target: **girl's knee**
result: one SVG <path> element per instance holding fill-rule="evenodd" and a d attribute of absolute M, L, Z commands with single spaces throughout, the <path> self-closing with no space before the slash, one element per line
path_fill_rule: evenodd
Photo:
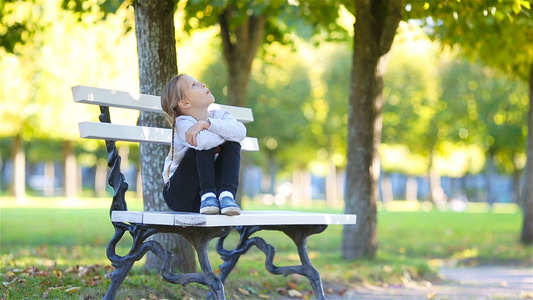
<path fill-rule="evenodd" d="M 239 150 L 239 152 L 241 148 L 241 144 L 238 142 L 230 141 L 226 141 L 228 142 L 224 143 L 224 147 L 228 147 L 234 150 Z"/>

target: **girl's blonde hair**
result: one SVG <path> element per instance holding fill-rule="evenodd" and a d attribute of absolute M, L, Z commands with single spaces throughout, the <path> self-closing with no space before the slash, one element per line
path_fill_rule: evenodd
<path fill-rule="evenodd" d="M 175 124 L 175 118 L 183 114 L 181 111 L 178 104 L 180 100 L 183 100 L 185 95 L 181 86 L 179 83 L 184 74 L 180 74 L 173 77 L 167 84 L 163 90 L 161 96 L 161 106 L 165 114 L 165 117 L 171 126 L 174 128 Z"/>
<path fill-rule="evenodd" d="M 172 128 L 171 153 L 171 160 L 173 160 L 174 154 L 174 141 L 176 118 L 183 114 L 179 106 L 179 101 L 184 100 L 185 94 L 180 84 L 180 80 L 185 74 L 180 74 L 173 77 L 167 84 L 163 90 L 161 96 L 161 106 L 164 112 L 166 118 Z M 167 177 L 170 172 L 170 166 L 167 172 Z"/>

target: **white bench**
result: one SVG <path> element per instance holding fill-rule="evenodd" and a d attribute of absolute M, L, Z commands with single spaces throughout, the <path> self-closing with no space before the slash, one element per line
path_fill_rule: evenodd
<path fill-rule="evenodd" d="M 144 142 L 164 144 L 171 144 L 171 130 L 167 128 L 159 128 L 128 125 L 111 124 L 109 112 L 109 107 L 116 107 L 161 113 L 160 97 L 85 86 L 74 86 L 72 90 L 75 102 L 100 105 L 100 122 L 79 122 L 80 137 L 105 140 L 108 153 L 108 164 L 111 170 L 108 181 L 115 191 L 111 207 L 111 221 L 116 231 L 107 248 L 107 255 L 115 269 L 111 274 L 111 284 L 103 299 L 115 299 L 117 291 L 136 261 L 140 260 L 149 250 L 164 261 L 161 272 L 163 278 L 170 283 L 185 285 L 193 282 L 207 285 L 211 292 L 207 298 L 225 299 L 224 282 L 227 277 L 241 256 L 254 245 L 266 254 L 265 266 L 270 273 L 286 275 L 297 273 L 308 278 L 318 299 L 325 299 L 320 273 L 313 267 L 307 254 L 306 241 L 309 236 L 324 231 L 330 224 L 356 224 L 356 215 L 276 211 L 243 211 L 240 216 L 207 215 L 166 211 L 128 211 L 126 207 L 125 194 L 128 187 L 120 170 L 120 158 L 114 141 Z M 202 273 L 175 274 L 170 271 L 174 254 L 155 241 L 146 239 L 155 233 L 176 233 L 186 238 L 196 249 Z M 273 263 L 275 248 L 260 237 L 250 235 L 261 230 L 273 230 L 282 231 L 293 240 L 297 248 L 302 265 L 277 267 Z M 211 267 L 207 251 L 208 243 L 218 237 L 217 250 L 224 262 L 220 267 L 220 275 L 216 276 Z M 253 122 L 252 109 L 214 104 L 210 109 L 228 109 L 235 118 L 245 123 Z M 133 243 L 129 253 L 123 256 L 116 254 L 116 246 L 126 231 L 133 237 Z M 240 234 L 240 241 L 234 250 L 224 249 L 224 240 L 232 229 L 236 229 Z M 257 139 L 248 137 L 242 143 L 242 150 L 255 151 L 259 149 Z"/>

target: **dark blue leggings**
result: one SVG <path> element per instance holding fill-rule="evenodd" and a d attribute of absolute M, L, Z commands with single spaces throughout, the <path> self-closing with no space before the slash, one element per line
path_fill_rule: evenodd
<path fill-rule="evenodd" d="M 189 149 L 186 153 L 175 172 L 170 179 L 168 183 L 163 186 L 163 197 L 169 208 L 174 211 L 187 212 L 199 212 L 201 195 L 211 192 L 218 196 L 223 191 L 230 191 L 235 197 L 238 187 L 240 163 L 240 155 L 241 147 L 240 143 L 228 141 L 218 147 L 206 150 L 201 150 Z M 215 161 L 215 156 L 218 151 L 218 156 Z"/>

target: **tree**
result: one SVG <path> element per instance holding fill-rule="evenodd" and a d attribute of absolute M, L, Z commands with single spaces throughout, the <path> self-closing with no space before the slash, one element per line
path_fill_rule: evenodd
<path fill-rule="evenodd" d="M 492 204 L 495 200 L 492 191 L 490 182 L 493 172 L 512 174 L 515 197 L 520 196 L 519 181 L 520 174 L 524 167 L 524 161 L 527 137 L 524 130 L 527 126 L 526 113 L 528 102 L 526 85 L 516 78 L 512 78 L 498 70 L 486 66 L 479 63 L 472 63 L 460 56 L 443 66 L 443 90 L 442 99 L 447 103 L 447 114 L 446 123 L 452 125 L 456 129 L 448 133 L 447 139 L 456 143 L 462 143 L 466 142 L 476 145 L 486 153 L 487 201 Z M 519 203 L 518 198 L 510 200 Z"/>
<path fill-rule="evenodd" d="M 254 1 L 220 1 L 198 0 L 188 2 L 185 8 L 185 31 L 189 32 L 197 28 L 204 28 L 218 24 L 220 28 L 220 34 L 222 41 L 224 58 L 228 67 L 228 104 L 239 106 L 246 106 L 247 100 L 247 87 L 249 83 L 253 61 L 262 45 L 277 42 L 283 44 L 290 43 L 290 31 L 304 30 L 307 35 L 312 36 L 313 32 L 321 32 L 325 25 L 329 25 L 332 30 L 341 31 L 334 21 L 338 14 L 339 5 L 338 1 L 329 2 L 317 1 L 299 1 L 299 7 L 284 0 Z M 303 25 L 306 20 L 308 25 Z"/>
<path fill-rule="evenodd" d="M 207 27 L 219 24 L 220 28 L 220 35 L 222 40 L 224 57 L 228 68 L 228 103 L 231 105 L 242 106 L 246 106 L 247 98 L 247 88 L 251 72 L 252 63 L 260 46 L 264 41 L 267 24 L 267 16 L 277 10 L 283 2 L 275 2 L 274 5 L 255 5 L 255 2 L 243 1 L 190 1 L 185 8 L 186 31 L 190 31 L 198 26 Z"/>
<path fill-rule="evenodd" d="M 42 33 L 46 24 L 46 18 L 42 18 L 44 2 L 30 2 L 20 6 L 15 3 L 7 3 L 1 2 L 0 7 L 0 49 L 2 56 L 2 64 L 6 69 L 1 72 L 7 75 L 7 70 L 12 70 L 10 75 L 25 79 L 10 85 L 13 90 L 19 90 L 18 100 L 11 105 L 3 107 L 1 113 L 2 124 L 0 132 L 2 136 L 9 136 L 13 137 L 11 157 L 14 164 L 14 178 L 11 193 L 18 199 L 24 198 L 26 193 L 25 180 L 25 142 L 34 135 L 37 122 L 37 90 L 31 87 L 28 83 L 39 76 L 41 69 L 39 62 L 39 48 L 42 44 L 42 39 L 33 41 L 30 45 L 26 45 L 36 33 Z M 8 99 L 11 95 L 5 80 L 1 84 L 7 86 L 1 89 L 2 99 Z M 19 58 L 11 56 L 17 54 Z"/>
<path fill-rule="evenodd" d="M 385 85 L 385 91 L 386 99 L 384 107 L 383 128 L 384 135 L 383 142 L 392 145 L 402 144 L 407 146 L 410 153 L 425 158 L 425 174 L 429 175 L 430 191 L 430 200 L 441 206 L 443 200 L 440 183 L 440 173 L 436 165 L 436 158 L 440 153 L 442 141 L 439 137 L 450 128 L 447 123 L 442 121 L 441 117 L 446 108 L 440 100 L 441 89 L 438 74 L 438 45 L 430 41 L 421 30 L 416 30 L 416 26 L 411 26 L 407 23 L 402 23 L 397 38 L 404 42 L 393 45 Z M 414 175 L 421 171 L 407 165 L 402 171 L 410 175 Z"/>
<path fill-rule="evenodd" d="M 388 54 L 404 10 L 404 1 L 384 1 L 356 0 L 354 6 L 347 6 L 357 19 L 354 25 L 354 44 L 351 79 L 351 87 L 349 105 L 347 167 L 345 201 L 345 213 L 358 213 L 358 224 L 345 226 L 343 232 L 342 256 L 348 260 L 363 257 L 374 257 L 378 248 L 377 233 L 377 203 L 379 195 L 377 187 L 380 167 L 378 149 L 381 139 L 382 115 L 383 102 L 382 95 L 384 76 L 388 60 Z"/>
<path fill-rule="evenodd" d="M 467 57 L 473 58 L 477 57 L 489 65 L 522 79 L 530 84 L 530 90 L 533 89 L 533 22 L 531 16 L 531 1 L 522 0 L 500 1 L 459 1 L 445 0 L 436 2 L 413 2 L 409 8 L 409 15 L 420 18 L 420 16 L 431 16 L 431 19 L 424 18 L 422 19 L 430 30 L 430 35 L 441 40 L 444 45 L 458 45 Z M 522 196 L 524 200 L 523 210 L 524 214 L 521 236 L 521 242 L 528 244 L 533 243 L 533 180 L 532 151 L 533 101 L 532 92 L 530 92 L 530 100 L 527 147 L 527 162 Z"/>
<path fill-rule="evenodd" d="M 0 50 L 2 54 L 2 68 L 0 72 L 9 79 L 1 82 L 2 99 L 17 99 L 2 109 L 2 122 L 1 135 L 13 138 L 12 154 L 14 163 L 14 193 L 17 198 L 25 197 L 25 165 L 28 141 L 35 139 L 54 139 L 63 145 L 62 155 L 58 160 L 62 161 L 65 175 L 63 185 L 64 196 L 75 197 L 78 191 L 77 168 L 73 150 L 74 145 L 72 141 L 78 134 L 75 126 L 58 126 L 57 119 L 74 125 L 76 114 L 72 114 L 74 102 L 64 100 L 69 98 L 64 89 L 50 88 L 60 78 L 64 78 L 61 72 L 70 73 L 84 69 L 84 65 L 75 65 L 80 69 L 74 70 L 69 58 L 76 56 L 69 51 L 74 43 L 65 46 L 67 38 L 75 39 L 73 33 L 77 29 L 72 29 L 70 25 L 74 23 L 72 14 L 62 11 L 58 5 L 58 1 L 42 1 L 36 0 L 24 2 L 18 1 L 4 3 L 0 8 L 1 15 L 0 32 L 6 32 L 0 38 Z M 99 69 L 85 74 L 101 74 Z M 53 34 L 59 30 L 63 30 L 61 35 Z M 76 75 L 69 78 L 78 78 L 87 77 Z M 15 31 L 21 35 L 12 35 Z M 60 61 L 54 57 L 63 57 Z"/>

